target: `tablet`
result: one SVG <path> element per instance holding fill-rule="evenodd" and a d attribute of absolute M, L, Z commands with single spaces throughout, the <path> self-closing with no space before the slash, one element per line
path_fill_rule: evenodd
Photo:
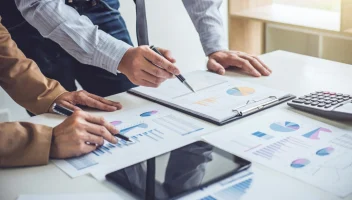
<path fill-rule="evenodd" d="M 249 168 L 251 163 L 246 160 L 222 150 L 202 141 L 198 141 L 170 152 L 123 169 L 111 173 L 106 176 L 107 180 L 119 185 L 133 195 L 137 199 L 143 199 L 163 200 L 176 199 L 216 182 L 220 181 L 233 175 Z"/>

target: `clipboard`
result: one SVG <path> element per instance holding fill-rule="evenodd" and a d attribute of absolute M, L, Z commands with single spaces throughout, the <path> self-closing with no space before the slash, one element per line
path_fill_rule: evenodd
<path fill-rule="evenodd" d="M 157 100 L 137 93 L 132 90 L 127 91 L 127 92 L 134 95 L 162 105 L 175 110 L 203 120 L 214 124 L 220 126 L 225 125 L 233 121 L 235 121 L 246 117 L 261 111 L 275 106 L 296 98 L 296 96 L 291 94 L 286 95 L 281 97 L 271 96 L 269 96 L 265 98 L 257 100 L 251 100 L 240 106 L 236 108 L 232 108 L 233 112 L 234 112 L 234 116 L 220 122 L 215 120 L 210 119 L 204 116 L 185 110 Z"/>

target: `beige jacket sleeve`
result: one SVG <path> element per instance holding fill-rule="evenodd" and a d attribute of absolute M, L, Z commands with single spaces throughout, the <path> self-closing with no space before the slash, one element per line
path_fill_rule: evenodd
<path fill-rule="evenodd" d="M 1 23 L 0 17 L 0 86 L 19 104 L 35 114 L 41 114 L 47 112 L 55 99 L 66 91 L 57 81 L 46 78 L 42 73 L 34 61 L 27 59 L 17 46 L 6 29 Z M 12 123 L 0 123 L 0 167 L 40 165 L 48 163 L 52 132 L 52 128 L 28 123 L 23 123 L 16 122 Z"/>

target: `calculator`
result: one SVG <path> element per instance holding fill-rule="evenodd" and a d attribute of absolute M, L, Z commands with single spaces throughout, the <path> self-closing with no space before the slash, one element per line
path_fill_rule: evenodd
<path fill-rule="evenodd" d="M 339 120 L 352 120 L 352 95 L 333 92 L 327 91 L 318 91 L 300 97 L 288 102 L 289 106 L 314 114 L 324 117 Z"/>

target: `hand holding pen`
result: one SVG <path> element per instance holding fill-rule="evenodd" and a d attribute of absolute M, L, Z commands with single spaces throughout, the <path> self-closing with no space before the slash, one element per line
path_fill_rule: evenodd
<path fill-rule="evenodd" d="M 57 126 L 53 128 L 52 137 L 51 147 L 50 152 L 50 157 L 55 158 L 67 158 L 82 155 L 94 151 L 98 147 L 104 144 L 104 140 L 114 144 L 118 142 L 116 138 L 122 136 L 124 140 L 128 141 L 129 140 L 126 136 L 119 135 L 119 131 L 112 125 L 101 117 L 94 116 L 88 113 L 81 110 L 78 110 L 74 112 L 64 107 L 54 104 L 53 108 L 54 112 L 68 117 L 62 123 Z"/>
<path fill-rule="evenodd" d="M 171 55 L 170 51 L 163 49 L 159 48 L 159 50 L 165 57 L 160 55 L 151 49 L 147 46 L 141 46 L 128 49 L 121 60 L 117 69 L 118 70 L 125 75 L 126 75 L 129 80 L 136 85 L 144 86 L 149 87 L 157 87 L 163 82 L 168 79 L 172 79 L 174 75 L 179 75 L 180 73 L 179 69 L 175 65 L 175 59 Z"/>

